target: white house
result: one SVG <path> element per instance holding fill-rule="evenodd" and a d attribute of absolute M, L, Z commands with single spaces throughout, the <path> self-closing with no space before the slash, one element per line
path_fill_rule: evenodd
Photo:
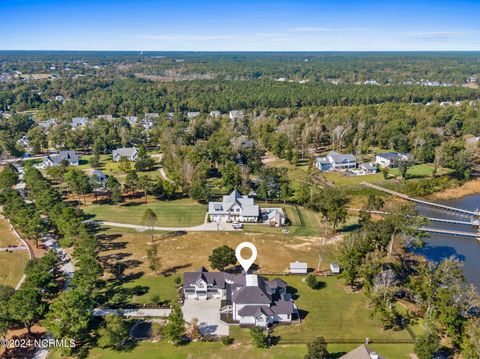
<path fill-rule="evenodd" d="M 112 151 L 112 158 L 114 162 L 118 162 L 120 161 L 122 157 L 126 157 L 129 161 L 134 162 L 136 161 L 138 154 L 138 149 L 135 147 L 132 147 L 128 148 L 120 148 Z"/>
<path fill-rule="evenodd" d="M 360 174 L 366 175 L 367 174 L 373 174 L 378 172 L 378 170 L 377 166 L 373 163 L 363 163 L 359 165 L 359 170 L 360 168 L 361 172 Z"/>
<path fill-rule="evenodd" d="M 221 112 L 219 111 L 211 111 L 209 114 L 211 117 L 216 118 L 220 117 L 221 116 Z"/>
<path fill-rule="evenodd" d="M 233 110 L 229 112 L 229 118 L 232 120 L 240 120 L 244 118 L 244 112 L 239 110 Z"/>
<path fill-rule="evenodd" d="M 316 162 L 316 166 L 320 171 L 325 172 L 333 170 L 346 170 L 358 167 L 357 164 L 356 157 L 352 154 L 341 154 L 335 151 L 331 151 L 324 157 L 317 157 Z"/>
<path fill-rule="evenodd" d="M 404 154 L 396 152 L 386 152 L 388 153 L 377 154 L 375 158 L 375 163 L 381 167 L 384 168 L 390 168 L 397 167 L 400 161 L 406 161 L 410 160 L 410 156 L 408 154 Z"/>
<path fill-rule="evenodd" d="M 193 112 L 187 112 L 187 117 L 191 119 L 200 116 L 201 113 L 196 111 L 191 111 Z"/>
<path fill-rule="evenodd" d="M 298 310 L 290 294 L 286 291 L 287 283 L 280 279 L 269 280 L 254 274 L 245 274 L 237 275 L 221 272 L 209 272 L 203 267 L 196 272 L 184 272 L 184 294 L 187 299 L 207 300 L 212 298 L 225 300 L 224 307 L 219 309 L 221 313 L 230 313 L 233 319 L 237 324 L 264 327 L 274 323 L 290 323 L 294 314 L 298 314 Z"/>
<path fill-rule="evenodd" d="M 247 222 L 254 223 L 259 221 L 259 206 L 254 204 L 254 199 L 243 195 L 235 189 L 231 194 L 223 196 L 222 202 L 209 202 L 208 209 L 208 213 L 209 217 L 212 222 Z"/>
<path fill-rule="evenodd" d="M 306 274 L 308 271 L 308 267 L 307 263 L 303 262 L 296 261 L 291 263 L 290 264 L 290 273 L 295 274 Z"/>

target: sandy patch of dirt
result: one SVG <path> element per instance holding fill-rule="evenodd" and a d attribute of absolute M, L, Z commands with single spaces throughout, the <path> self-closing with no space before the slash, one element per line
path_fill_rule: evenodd
<path fill-rule="evenodd" d="M 474 194 L 480 194 L 480 180 L 474 180 L 465 183 L 465 184 L 457 188 L 452 188 L 441 192 L 435 193 L 429 196 L 428 195 L 428 199 L 435 200 L 444 200 L 458 198 Z"/>

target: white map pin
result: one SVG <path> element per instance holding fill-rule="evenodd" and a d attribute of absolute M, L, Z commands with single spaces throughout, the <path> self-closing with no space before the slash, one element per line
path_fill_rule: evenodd
<path fill-rule="evenodd" d="M 236 248 L 235 254 L 238 261 L 246 272 L 248 273 L 248 271 L 251 266 L 254 262 L 257 256 L 257 250 L 255 246 L 252 243 L 248 242 L 241 242 Z M 243 248 L 248 248 L 250 249 L 252 253 L 250 258 L 246 259 L 241 256 L 241 252 Z"/>

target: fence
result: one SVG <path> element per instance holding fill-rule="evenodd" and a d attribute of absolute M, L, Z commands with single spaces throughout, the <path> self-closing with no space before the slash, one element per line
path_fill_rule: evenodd
<path fill-rule="evenodd" d="M 325 342 L 328 344 L 365 344 L 367 340 L 366 338 L 362 339 L 337 338 L 325 338 Z M 414 344 L 414 339 L 376 339 L 368 338 L 368 343 L 383 344 Z M 309 338 L 299 339 L 283 339 L 280 337 L 276 342 L 276 344 L 306 344 L 312 341 L 315 338 L 307 339 Z"/>

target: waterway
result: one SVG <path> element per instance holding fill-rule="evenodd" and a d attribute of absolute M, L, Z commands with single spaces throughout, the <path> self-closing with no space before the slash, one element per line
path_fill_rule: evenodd
<path fill-rule="evenodd" d="M 437 262 L 449 257 L 454 256 L 464 263 L 464 273 L 467 280 L 472 283 L 480 290 L 480 241 L 473 238 L 435 234 L 429 234 L 429 238 L 425 239 L 426 245 L 423 249 L 416 250 L 415 252 L 422 254 L 428 259 Z M 462 215 L 435 209 L 428 207 L 417 205 L 415 208 L 420 215 L 435 218 L 442 218 L 468 222 L 473 218 L 470 216 Z M 480 194 L 475 194 L 456 199 L 441 201 L 437 202 L 443 204 L 450 206 L 474 211 L 480 208 Z M 457 225 L 435 222 L 430 222 L 427 227 L 438 228 L 449 228 L 447 229 L 469 232 L 476 232 L 478 228 L 466 225 Z"/>

